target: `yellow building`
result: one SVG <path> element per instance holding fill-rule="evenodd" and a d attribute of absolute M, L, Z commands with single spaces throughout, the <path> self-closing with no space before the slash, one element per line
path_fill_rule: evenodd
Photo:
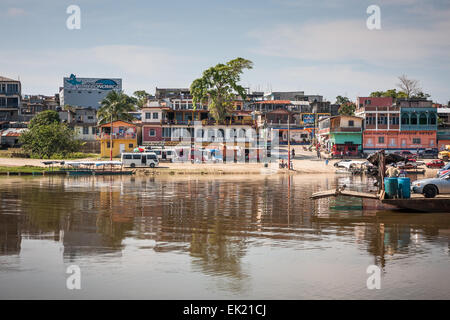
<path fill-rule="evenodd" d="M 109 157 L 111 152 L 111 147 L 110 145 L 112 140 L 112 157 L 120 157 L 121 152 L 132 152 L 137 146 L 137 129 L 135 125 L 131 123 L 119 120 L 111 122 L 99 126 L 99 134 L 98 139 L 100 140 L 101 152 L 101 157 Z M 111 125 L 112 127 L 112 137 L 111 134 Z"/>

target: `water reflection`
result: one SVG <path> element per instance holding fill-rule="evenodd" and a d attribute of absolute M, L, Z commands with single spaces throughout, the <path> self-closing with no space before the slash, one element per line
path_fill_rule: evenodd
<path fill-rule="evenodd" d="M 433 256 L 436 264 L 448 262 L 450 226 L 450 214 L 416 214 L 392 211 L 373 200 L 349 199 L 322 199 L 314 203 L 308 197 L 314 192 L 345 184 L 353 189 L 364 191 L 373 189 L 373 182 L 361 177 L 302 176 L 234 177 L 209 178 L 205 177 L 105 177 L 47 178 L 4 178 L 0 180 L 1 195 L 0 218 L 0 256 L 21 255 L 21 244 L 24 239 L 49 240 L 62 244 L 64 264 L 81 261 L 89 257 L 95 261 L 101 257 L 116 262 L 129 247 L 144 253 L 150 250 L 159 256 L 170 253 L 189 257 L 190 271 L 185 271 L 187 275 L 194 273 L 218 279 L 229 279 L 227 283 L 216 284 L 229 293 L 248 293 L 255 289 L 256 268 L 263 267 L 271 257 L 265 253 L 283 253 L 279 264 L 287 264 L 292 256 L 310 255 L 317 250 L 324 253 L 313 257 L 320 262 L 324 258 L 331 268 L 338 266 L 332 250 L 347 250 L 349 257 L 357 257 L 355 250 L 368 257 L 387 272 L 390 262 L 394 267 L 397 258 L 406 259 L 413 257 L 418 261 L 423 257 Z M 174 258 L 163 263 L 180 263 Z M 442 292 L 449 295 L 450 285 Z"/>

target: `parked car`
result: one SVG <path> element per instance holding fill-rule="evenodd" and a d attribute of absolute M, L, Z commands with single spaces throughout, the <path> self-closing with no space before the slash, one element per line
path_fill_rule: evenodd
<path fill-rule="evenodd" d="M 439 194 L 450 194 L 450 172 L 438 178 L 434 178 L 418 180 L 413 182 L 411 188 L 413 193 L 422 194 L 427 198 L 433 198 Z"/>
<path fill-rule="evenodd" d="M 404 151 L 396 152 L 396 153 L 405 158 L 410 159 L 414 159 L 418 156 L 416 155 L 411 152 L 407 150 L 402 150 Z"/>
<path fill-rule="evenodd" d="M 437 159 L 435 159 L 431 161 L 427 163 L 426 162 L 426 167 L 429 168 L 437 168 L 439 169 L 444 167 L 445 166 L 445 162 L 443 160 Z"/>
<path fill-rule="evenodd" d="M 438 171 L 437 176 L 438 177 L 439 177 L 449 172 L 450 172 L 450 162 L 448 163 Z"/>
<path fill-rule="evenodd" d="M 419 155 L 418 156 L 423 159 L 437 159 L 438 157 L 438 149 L 424 149 L 426 150 L 419 151 Z"/>
<path fill-rule="evenodd" d="M 346 167 L 344 168 L 348 167 L 348 164 L 353 160 L 349 159 L 344 159 L 346 160 L 341 160 L 335 163 L 334 162 L 334 167 Z"/>

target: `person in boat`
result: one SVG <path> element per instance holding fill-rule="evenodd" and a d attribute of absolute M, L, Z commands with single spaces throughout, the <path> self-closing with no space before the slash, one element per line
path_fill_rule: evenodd
<path fill-rule="evenodd" d="M 386 176 L 391 177 L 398 177 L 400 173 L 399 169 L 397 168 L 395 164 L 394 164 L 386 170 Z"/>

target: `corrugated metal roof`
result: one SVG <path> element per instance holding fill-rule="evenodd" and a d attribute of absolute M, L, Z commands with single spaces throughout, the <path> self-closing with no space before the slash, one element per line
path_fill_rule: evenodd
<path fill-rule="evenodd" d="M 3 130 L 0 131 L 0 135 L 4 137 L 17 137 L 21 135 L 24 131 L 29 130 L 26 128 L 11 128 Z"/>

